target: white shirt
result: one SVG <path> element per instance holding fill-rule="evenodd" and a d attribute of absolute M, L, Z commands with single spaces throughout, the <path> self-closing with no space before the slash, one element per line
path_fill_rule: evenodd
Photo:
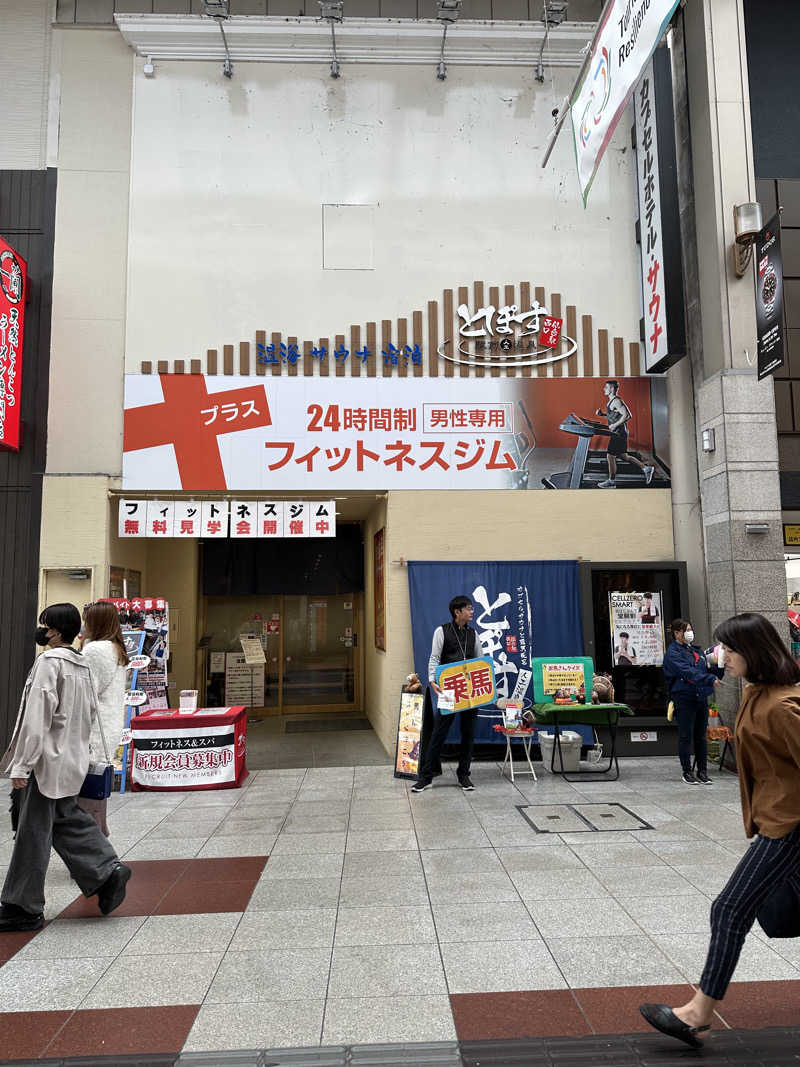
<path fill-rule="evenodd" d="M 124 698 L 126 684 L 126 667 L 119 664 L 116 644 L 107 640 L 85 643 L 82 650 L 84 660 L 88 663 L 98 697 L 98 711 L 101 721 L 109 756 L 113 758 L 114 751 L 119 744 L 124 724 L 125 707 Z M 104 752 L 99 731 L 95 726 L 92 731 L 91 743 L 92 753 L 95 758 L 103 756 Z"/>

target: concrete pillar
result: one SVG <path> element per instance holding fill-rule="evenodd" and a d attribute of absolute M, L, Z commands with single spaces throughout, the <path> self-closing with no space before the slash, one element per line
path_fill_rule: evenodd
<path fill-rule="evenodd" d="M 684 8 L 686 60 L 697 259 L 696 277 L 687 277 L 688 288 L 696 287 L 699 307 L 689 331 L 693 375 L 697 457 L 708 598 L 709 631 L 730 614 L 758 610 L 776 624 L 788 641 L 773 379 L 758 382 L 754 363 L 756 348 L 755 307 L 752 267 L 743 279 L 736 278 L 732 258 L 734 205 L 757 197 L 752 152 L 744 22 L 741 0 L 694 0 Z M 738 700 L 738 685 L 726 684 L 719 693 L 723 720 L 730 722 Z M 702 430 L 715 430 L 715 451 L 702 452 Z M 768 523 L 767 534 L 746 533 L 747 522 Z M 676 502 L 676 515 L 680 515 L 681 498 Z"/>

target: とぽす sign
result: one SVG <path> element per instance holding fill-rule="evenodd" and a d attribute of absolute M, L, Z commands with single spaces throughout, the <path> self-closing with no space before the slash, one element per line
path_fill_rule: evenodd
<path fill-rule="evenodd" d="M 443 665 L 437 668 L 435 675 L 436 684 L 443 690 L 453 694 L 455 712 L 483 706 L 494 702 L 496 698 L 496 692 L 493 660 L 489 657 L 479 657 L 474 659 Z"/>

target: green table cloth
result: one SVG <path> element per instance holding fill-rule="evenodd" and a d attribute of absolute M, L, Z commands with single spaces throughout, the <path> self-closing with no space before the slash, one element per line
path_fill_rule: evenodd
<path fill-rule="evenodd" d="M 616 711 L 616 718 L 622 715 L 634 715 L 633 710 L 627 705 L 619 703 L 589 704 L 567 704 L 539 703 L 533 705 L 532 710 L 537 724 L 545 725 L 559 723 L 569 723 L 581 725 L 608 725 L 612 712 Z"/>

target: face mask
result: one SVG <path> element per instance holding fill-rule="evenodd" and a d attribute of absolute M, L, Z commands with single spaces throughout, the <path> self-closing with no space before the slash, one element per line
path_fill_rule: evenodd
<path fill-rule="evenodd" d="M 48 634 L 51 628 L 44 626 L 39 626 L 36 631 L 35 640 L 37 645 L 42 646 L 47 646 L 49 642 Z"/>
<path fill-rule="evenodd" d="M 695 636 L 693 630 L 688 629 L 684 633 L 684 637 L 685 641 L 689 644 L 693 643 Z"/>

